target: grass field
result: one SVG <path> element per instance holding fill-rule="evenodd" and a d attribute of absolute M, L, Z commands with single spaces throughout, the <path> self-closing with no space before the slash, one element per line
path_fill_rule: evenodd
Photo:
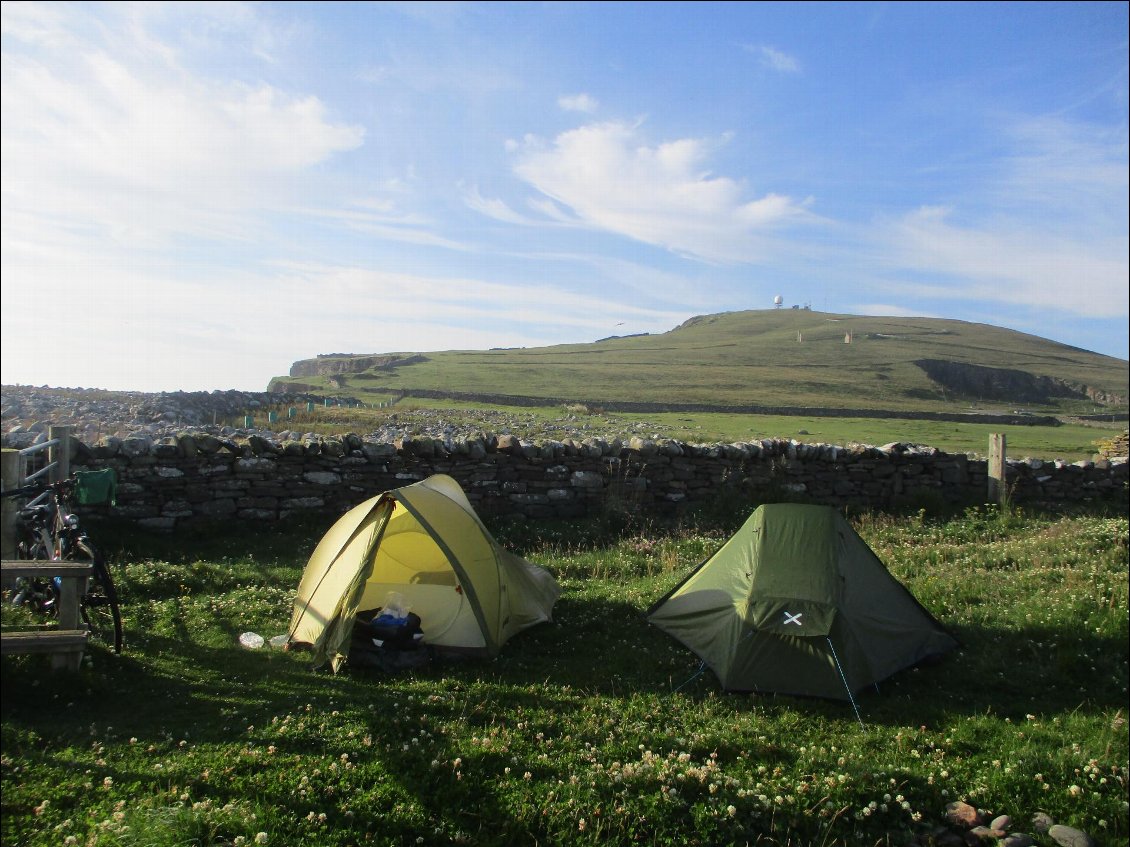
<path fill-rule="evenodd" d="M 670 438 L 690 443 L 736 442 L 772 438 L 794 439 L 799 442 L 837 444 L 863 443 L 877 446 L 893 442 L 925 444 L 946 452 L 986 456 L 991 433 L 1005 433 L 1009 456 L 1071 461 L 1092 460 L 1101 443 L 1127 427 L 1125 423 L 1074 423 L 1057 426 L 1022 426 L 922 420 L 746 415 L 723 413 L 592 413 L 560 406 L 518 407 L 415 398 L 409 398 L 385 408 L 316 407 L 312 413 L 297 409 L 295 418 L 287 418 L 287 409 L 279 409 L 277 422 L 269 423 L 266 409 L 252 418 L 256 427 L 318 432 L 324 434 L 369 433 L 394 420 L 398 424 L 422 430 L 440 420 L 464 428 L 474 428 L 494 435 L 510 430 L 524 437 L 554 439 L 589 436 L 620 437 L 633 434 Z"/>
<path fill-rule="evenodd" d="M 1128 527 L 1126 515 L 1049 515 L 978 509 L 951 517 L 856 515 L 851 520 L 894 573 L 965 645 L 940 665 L 902 674 L 861 698 L 862 728 L 846 703 L 724 693 L 692 654 L 641 619 L 644 610 L 727 538 L 747 509 L 728 503 L 710 521 L 658 526 L 614 512 L 586 524 L 505 524 L 493 528 L 504 544 L 552 570 L 564 587 L 553 622 L 517 635 L 495 661 L 440 662 L 396 677 L 348 670 L 337 676 L 309 670 L 301 654 L 239 648 L 236 637 L 246 630 L 270 637 L 286 630 L 295 585 L 324 524 L 153 537 L 100 530 L 115 563 L 125 605 L 128 650 L 119 659 L 96 649 L 78 676 L 47 672 L 42 657 L 3 658 L 2 840 L 4 845 L 116 845 L 619 844 L 906 845 L 937 830 L 947 802 L 958 799 L 1013 817 L 1020 831 L 1038 809 L 1109 844 L 1127 843 Z"/>
<path fill-rule="evenodd" d="M 313 385 L 366 400 L 408 389 L 520 396 L 589 403 L 636 402 L 688 403 L 721 406 L 772 406 L 965 412 L 972 406 L 985 410 L 1031 407 L 1035 411 L 1063 413 L 1092 412 L 1095 404 L 1084 396 L 1082 385 L 1118 398 L 1117 409 L 1125 411 L 1130 382 L 1126 362 L 995 326 L 942 319 L 858 316 L 803 310 L 739 311 L 698 317 L 666 333 L 537 348 L 429 352 L 395 367 L 374 367 L 352 375 L 278 378 Z M 949 388 L 931 379 L 918 363 L 927 360 L 990 368 L 1000 377 L 994 386 L 985 381 L 953 382 Z M 1034 384 L 1041 379 L 1076 386 L 1074 395 Z"/>

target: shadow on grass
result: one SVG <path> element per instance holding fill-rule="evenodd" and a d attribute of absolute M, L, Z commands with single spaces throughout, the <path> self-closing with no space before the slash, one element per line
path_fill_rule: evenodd
<path fill-rule="evenodd" d="M 438 661 L 421 672 L 392 676 L 357 670 L 337 674 L 312 670 L 302 654 L 210 647 L 172 637 L 147 637 L 137 654 L 114 657 L 101 651 L 93 652 L 93 666 L 75 674 L 45 672 L 45 663 L 4 660 L 4 749 L 60 787 L 92 779 L 92 746 L 130 746 L 136 753 L 116 755 L 93 770 L 97 789 L 107 777 L 117 789 L 146 794 L 165 782 L 181 786 L 195 799 L 206 796 L 217 806 L 248 801 L 277 811 L 284 831 L 287 815 L 324 815 L 335 830 L 367 835 L 379 823 L 382 839 L 417 837 L 421 823 L 410 815 L 389 816 L 388 809 L 411 803 L 428 810 L 432 823 L 448 832 L 489 830 L 489 838 L 476 843 L 525 843 L 531 827 L 507 812 L 506 793 L 480 780 L 461 781 L 455 761 L 462 759 L 468 772 L 502 774 L 510 759 L 500 751 L 468 750 L 467 740 L 435 733 L 423 750 L 419 744 L 423 727 L 457 723 L 467 729 L 466 735 L 486 730 L 522 710 L 566 714 L 575 707 L 574 697 L 555 683 L 535 684 L 495 661 Z M 362 771 L 351 782 L 374 786 L 347 799 L 352 814 L 344 816 L 341 803 L 316 790 L 307 799 L 294 796 L 301 773 L 313 776 L 321 784 L 348 760 Z M 91 799 L 63 797 L 52 803 L 81 810 Z M 408 706 L 414 697 L 426 721 L 412 720 Z M 5 814 L 32 815 L 31 803 L 25 808 L 6 805 Z M 289 717 L 285 734 L 275 721 Z"/>
<path fill-rule="evenodd" d="M 629 603 L 564 597 L 556 604 L 554 621 L 515 635 L 494 660 L 441 659 L 410 673 L 393 676 L 374 670 L 312 671 L 305 655 L 271 650 L 246 651 L 236 645 L 237 634 L 228 622 L 216 621 L 231 647 L 201 645 L 183 622 L 175 636 L 133 634 L 120 658 L 98 649 L 91 650 L 93 665 L 76 674 L 46 672 L 46 657 L 4 657 L 3 717 L 36 725 L 51 725 L 55 732 L 87 734 L 90 724 L 107 724 L 141 738 L 175 734 L 181 726 L 224 739 L 233 715 L 292 708 L 295 703 L 370 703 L 385 684 L 407 679 L 443 695 L 447 686 L 496 686 L 501 708 L 517 707 L 533 695 L 542 703 L 565 691 L 562 707 L 580 697 L 627 698 L 635 695 L 725 698 L 739 709 L 749 702 L 853 718 L 850 704 L 768 694 L 726 693 L 690 650 L 646 622 L 641 609 Z M 1016 719 L 1035 711 L 1048 715 L 1125 707 L 1128 652 L 1127 641 L 1082 630 L 1066 634 L 1060 629 L 1030 626 L 1021 629 L 968 627 L 955 631 L 964 646 L 933 664 L 903 671 L 857 695 L 866 720 L 894 725 L 939 722 L 950 716 L 991 713 Z"/>
<path fill-rule="evenodd" d="M 900 671 L 877 685 L 857 692 L 856 697 L 864 722 L 892 726 L 942 724 L 955 716 L 992 715 L 1021 722 L 1032 712 L 1046 716 L 1110 712 L 1126 706 L 1128 647 L 1125 639 L 1078 632 L 1065 639 L 1062 630 L 1030 626 L 1019 630 L 973 627 L 960 628 L 953 633 L 963 642 L 963 647 L 935 661 Z M 837 702 L 767 693 L 723 692 L 709 669 L 682 690 L 687 697 L 721 696 L 830 716 L 853 719 L 854 713 L 849 701 Z"/>
<path fill-rule="evenodd" d="M 855 722 L 849 703 L 722 692 L 709 669 L 697 677 L 698 657 L 644 620 L 642 610 L 632 603 L 565 597 L 557 604 L 555 622 L 515 635 L 495 660 L 440 660 L 416 671 L 393 676 L 370 670 L 312 671 L 303 654 L 200 644 L 192 634 L 147 636 L 122 658 L 92 650 L 93 665 L 77 674 L 47 673 L 42 663 L 4 658 L 3 736 L 6 755 L 17 756 L 61 787 L 110 777 L 118 788 L 145 793 L 173 785 L 219 804 L 253 799 L 258 808 L 275 810 L 277 832 L 308 814 L 325 815 L 340 844 L 345 832 L 361 838 L 379 827 L 388 844 L 432 829 L 473 834 L 480 844 L 541 842 L 555 832 L 528 804 L 530 793 L 552 791 L 562 767 L 471 741 L 526 721 L 522 736 L 581 725 L 570 716 L 586 707 L 614 721 L 624 714 L 651 727 L 643 733 L 662 744 L 670 727 L 706 729 L 697 757 L 716 751 L 725 761 L 749 752 L 760 762 L 791 767 L 796 754 L 783 734 L 791 727 L 810 736 Z M 1124 707 L 1126 644 L 1115 639 L 1036 626 L 1017 630 L 971 627 L 956 632 L 966 646 L 933 666 L 901 673 L 859 699 L 865 724 L 878 727 L 941 726 L 959 717 L 987 714 L 1020 722 L 1030 711 L 1048 716 L 1109 711 Z M 353 794 L 344 798 L 325 793 L 330 766 L 347 762 L 358 771 L 346 782 Z M 108 756 L 111 764 L 92 767 L 96 743 L 137 746 L 138 754 Z M 321 771 L 321 791 L 297 797 L 298 775 Z M 903 792 L 929 796 L 932 790 L 910 773 L 899 773 Z M 512 784 L 526 770 L 532 779 L 523 795 Z M 397 806 L 424 810 L 418 815 L 387 812 Z M 32 815 L 23 806 L 5 807 L 5 814 Z M 59 803 L 88 804 L 63 792 Z M 889 736 L 878 732 L 869 743 L 889 743 Z M 742 729 L 729 716 L 754 720 Z M 284 733 L 273 721 L 291 719 Z M 760 735 L 760 718 L 773 732 Z"/>

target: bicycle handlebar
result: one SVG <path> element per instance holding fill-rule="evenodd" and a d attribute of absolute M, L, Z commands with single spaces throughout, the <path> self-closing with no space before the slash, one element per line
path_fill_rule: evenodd
<path fill-rule="evenodd" d="M 49 491 L 56 493 L 65 493 L 75 484 L 73 479 L 69 478 L 52 483 L 40 485 L 34 485 L 11 489 L 0 492 L 0 498 L 23 496 L 28 496 Z"/>

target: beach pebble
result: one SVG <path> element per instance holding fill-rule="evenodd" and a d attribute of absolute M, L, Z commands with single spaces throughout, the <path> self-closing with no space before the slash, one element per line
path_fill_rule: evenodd
<path fill-rule="evenodd" d="M 971 828 L 981 823 L 981 817 L 976 808 L 966 803 L 958 801 L 947 803 L 945 817 L 946 821 L 951 824 Z"/>
<path fill-rule="evenodd" d="M 1047 835 L 1061 847 L 1097 847 L 1096 843 L 1092 837 L 1083 831 L 1067 826 L 1057 824 L 1049 827 Z"/>

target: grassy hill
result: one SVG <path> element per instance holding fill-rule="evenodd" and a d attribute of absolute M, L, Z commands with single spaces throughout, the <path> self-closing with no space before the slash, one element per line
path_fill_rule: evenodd
<path fill-rule="evenodd" d="M 445 392 L 457 396 L 519 397 L 613 406 L 618 403 L 687 404 L 725 408 L 766 407 L 941 411 L 1024 409 L 1055 414 L 1126 410 L 1128 393 L 1128 362 L 1000 327 L 951 320 L 843 315 L 796 309 L 738 312 L 699 316 L 663 334 L 612 338 L 590 343 L 531 348 L 433 352 L 390 355 L 333 354 L 295 363 L 290 376 L 273 379 L 273 388 L 299 385 L 371 400 L 390 394 Z"/>

